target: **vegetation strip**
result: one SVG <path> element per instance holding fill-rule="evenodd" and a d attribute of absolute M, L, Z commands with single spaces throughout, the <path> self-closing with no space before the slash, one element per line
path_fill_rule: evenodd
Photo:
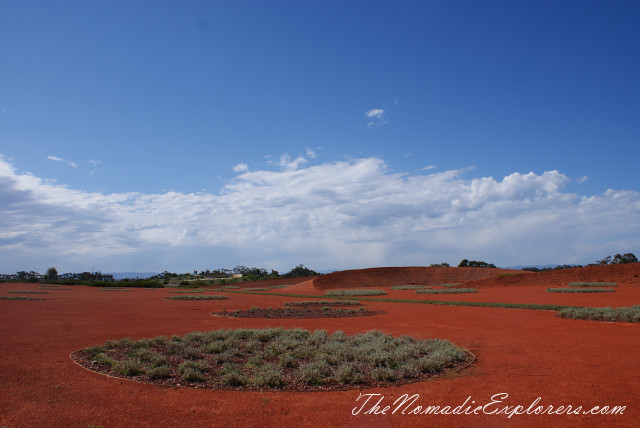
<path fill-rule="evenodd" d="M 471 293 L 477 293 L 478 291 L 477 289 L 465 288 L 458 289 L 427 289 L 417 290 L 415 294 L 450 294 Z"/>
<path fill-rule="evenodd" d="M 546 292 L 557 293 L 595 293 L 612 292 L 617 291 L 613 289 L 597 288 L 548 288 Z"/>
<path fill-rule="evenodd" d="M 207 332 L 195 332 L 169 338 L 163 336 L 135 341 L 130 338 L 107 341 L 103 346 L 94 346 L 72 353 L 71 358 L 84 368 L 111 376 L 170 386 L 184 386 L 235 389 L 307 391 L 351 389 L 365 387 L 395 385 L 427 379 L 446 370 L 455 370 L 466 366 L 474 360 L 471 354 L 445 340 L 437 339 L 418 339 L 408 336 L 391 337 L 376 330 L 350 336 L 339 330 L 329 334 L 324 330 L 311 331 L 300 329 L 267 328 L 262 329 L 215 330 Z"/>
<path fill-rule="evenodd" d="M 263 308 L 253 307 L 247 310 L 224 311 L 211 314 L 215 316 L 223 316 L 235 318 L 265 318 L 288 319 L 294 318 L 298 319 L 305 318 L 334 318 L 357 317 L 377 315 L 387 313 L 382 311 L 371 311 L 361 307 L 358 309 L 346 309 L 329 306 L 325 306 L 321 307 L 317 306 L 305 306 L 277 308 Z"/>
<path fill-rule="evenodd" d="M 165 299 L 168 300 L 225 300 L 229 298 L 227 296 L 213 295 L 181 295 L 179 296 L 170 296 Z"/>
<path fill-rule="evenodd" d="M 567 285 L 570 287 L 615 287 L 619 285 L 615 282 L 572 282 Z"/>
<path fill-rule="evenodd" d="M 475 302 L 453 301 L 429 300 L 402 299 L 386 298 L 347 297 L 335 296 L 334 299 L 356 299 L 360 301 L 380 302 L 401 303 L 426 304 L 452 306 L 490 307 L 518 309 L 543 310 L 549 310 L 558 311 L 567 308 L 583 308 L 579 306 L 561 305 L 537 304 L 503 303 L 489 302 Z M 269 296 L 277 296 L 297 298 L 326 298 L 326 296 L 308 295 L 280 293 L 270 293 Z M 263 295 L 263 293 L 255 292 L 245 292 L 238 290 L 230 291 L 225 289 L 224 292 L 230 293 L 253 294 L 258 294 Z"/>
<path fill-rule="evenodd" d="M 636 305 L 631 307 L 627 307 L 613 308 L 609 307 L 601 308 L 569 308 L 563 309 L 558 313 L 563 318 L 591 320 L 598 321 L 621 322 L 640 322 L 640 305 Z"/>
<path fill-rule="evenodd" d="M 286 302 L 282 305 L 287 306 L 362 306 L 362 303 L 354 300 L 322 300 L 318 301 L 300 301 Z"/>
<path fill-rule="evenodd" d="M 11 290 L 7 292 L 9 293 L 18 294 L 49 294 L 49 292 L 47 291 L 37 291 L 19 290 Z"/>
<path fill-rule="evenodd" d="M 331 290 L 325 292 L 325 296 L 337 297 L 344 296 L 368 296 L 383 295 L 387 295 L 386 291 L 381 290 L 371 289 L 337 289 Z"/>
<path fill-rule="evenodd" d="M 28 301 L 42 301 L 46 300 L 46 299 L 34 297 L 18 296 L 0 296 L 0 300 L 7 300 Z"/>

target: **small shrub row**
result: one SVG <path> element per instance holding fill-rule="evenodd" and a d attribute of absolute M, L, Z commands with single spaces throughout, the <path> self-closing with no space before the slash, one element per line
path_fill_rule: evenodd
<path fill-rule="evenodd" d="M 39 301 L 46 300 L 46 299 L 34 297 L 18 296 L 0 296 L 0 300 L 10 300 L 29 301 Z"/>
<path fill-rule="evenodd" d="M 18 290 L 11 290 L 7 292 L 9 293 L 18 294 L 49 294 L 49 292 L 45 291 L 36 291 Z"/>
<path fill-rule="evenodd" d="M 616 291 L 614 289 L 596 288 L 548 288 L 546 292 L 557 293 L 595 293 L 612 292 Z"/>
<path fill-rule="evenodd" d="M 477 289 L 467 288 L 461 288 L 459 289 L 444 289 L 422 290 L 418 290 L 417 289 L 416 294 L 449 294 L 470 293 L 477 293 L 478 291 Z"/>
<path fill-rule="evenodd" d="M 364 305 L 361 302 L 353 300 L 313 300 L 309 301 L 299 301 L 285 302 L 283 306 L 360 306 Z"/>
<path fill-rule="evenodd" d="M 635 305 L 637 306 L 614 308 L 609 307 L 601 308 L 567 308 L 559 311 L 559 315 L 564 318 L 616 322 L 640 322 L 640 305 Z"/>
<path fill-rule="evenodd" d="M 615 282 L 572 282 L 567 285 L 570 287 L 614 287 L 619 285 Z"/>
<path fill-rule="evenodd" d="M 381 290 L 369 289 L 338 289 L 336 290 L 330 290 L 324 293 L 325 296 L 369 296 L 388 295 L 385 291 Z"/>
<path fill-rule="evenodd" d="M 170 300 L 225 300 L 229 298 L 225 296 L 215 295 L 181 295 L 179 296 L 170 296 L 165 299 Z"/>
<path fill-rule="evenodd" d="M 391 289 L 394 290 L 412 290 L 425 289 L 429 289 L 432 287 L 428 287 L 424 285 L 401 285 L 397 286 L 392 286 Z"/>

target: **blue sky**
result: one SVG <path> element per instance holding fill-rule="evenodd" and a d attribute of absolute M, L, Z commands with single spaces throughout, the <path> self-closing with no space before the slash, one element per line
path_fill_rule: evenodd
<path fill-rule="evenodd" d="M 640 133 L 640 5 L 633 1 L 541 1 L 309 2 L 289 1 L 170 2 L 4 1 L 0 5 L 0 203 L 0 271 L 44 270 L 52 264 L 64 271 L 88 270 L 93 265 L 104 271 L 192 270 L 241 264 L 286 270 L 300 263 L 319 270 L 395 265 L 419 265 L 475 258 L 502 265 L 590 262 L 616 252 L 640 251 L 639 141 Z"/>

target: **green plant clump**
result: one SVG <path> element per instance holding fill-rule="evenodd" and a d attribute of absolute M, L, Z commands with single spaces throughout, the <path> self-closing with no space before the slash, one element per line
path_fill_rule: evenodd
<path fill-rule="evenodd" d="M 17 301 L 15 300 L 22 301 L 42 301 L 47 299 L 33 297 L 19 296 L 0 296 L 0 300 L 10 300 Z"/>
<path fill-rule="evenodd" d="M 342 296 L 369 296 L 388 295 L 385 291 L 381 290 L 367 289 L 339 289 L 335 290 L 330 290 L 324 293 L 325 296 L 335 296 L 333 297 Z"/>
<path fill-rule="evenodd" d="M 445 289 L 423 290 L 418 290 L 417 289 L 416 294 L 448 294 L 469 293 L 477 293 L 478 291 L 477 289 L 467 288 L 461 288 L 459 289 Z"/>
<path fill-rule="evenodd" d="M 169 339 L 161 337 L 136 341 L 129 338 L 109 341 L 102 346 L 93 346 L 73 354 L 91 370 L 149 381 L 160 379 L 166 385 L 206 386 L 215 388 L 242 387 L 253 389 L 283 389 L 292 390 L 321 388 L 325 390 L 335 388 L 371 386 L 384 382 L 400 383 L 424 378 L 460 364 L 468 359 L 468 354 L 462 349 L 442 339 L 418 339 L 407 336 L 392 337 L 376 330 L 350 336 L 339 330 L 330 334 L 324 330 L 311 331 L 300 329 L 267 328 L 259 329 L 216 330 L 205 332 L 194 332 Z M 185 353 L 185 348 L 198 351 Z"/>

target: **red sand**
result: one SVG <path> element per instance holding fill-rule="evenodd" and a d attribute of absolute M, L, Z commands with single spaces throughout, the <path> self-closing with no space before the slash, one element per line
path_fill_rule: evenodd
<path fill-rule="evenodd" d="M 536 426 L 638 426 L 640 407 L 636 400 L 640 395 L 640 324 L 568 320 L 559 318 L 555 312 L 513 309 L 460 307 L 393 303 L 367 303 L 369 310 L 386 310 L 387 314 L 363 318 L 282 320 L 268 319 L 235 319 L 209 316 L 212 311 L 276 306 L 296 298 L 262 295 L 229 294 L 229 301 L 168 301 L 168 290 L 101 291 L 90 287 L 71 287 L 72 290 L 52 290 L 45 301 L 0 301 L 0 391 L 0 426 L 99 426 L 110 427 L 151 426 L 367 426 Z M 128 336 L 136 338 L 187 333 L 194 330 L 272 326 L 337 329 L 353 334 L 376 328 L 390 334 L 445 338 L 474 352 L 479 359 L 471 368 L 451 377 L 388 388 L 372 388 L 360 392 L 383 394 L 385 406 L 404 394 L 420 394 L 416 405 L 460 406 L 469 395 L 476 405 L 488 404 L 494 394 L 508 393 L 503 405 L 528 405 L 541 396 L 541 405 L 626 406 L 623 415 L 515 415 L 510 419 L 503 415 L 400 415 L 351 414 L 360 404 L 358 391 L 300 393 L 227 391 L 165 388 L 107 377 L 84 370 L 70 361 L 69 353 L 85 347 Z M 426 299 L 468 300 L 475 299 L 531 303 L 594 304 L 610 299 L 612 305 L 638 305 L 639 265 L 628 267 L 604 267 L 582 270 L 521 276 L 522 283 L 502 284 L 503 278 L 486 281 L 478 294 L 432 296 L 392 290 L 389 297 L 408 296 Z M 563 283 L 574 281 L 616 281 L 621 285 L 615 293 L 592 295 L 552 295 L 543 291 L 553 283 L 533 280 L 535 276 Z M 277 291 L 318 294 L 313 285 L 319 278 Z M 8 291 L 34 289 L 32 284 L 0 284 L 0 296 Z M 369 272 L 360 283 L 371 287 Z M 339 288 L 354 288 L 355 279 Z"/>

